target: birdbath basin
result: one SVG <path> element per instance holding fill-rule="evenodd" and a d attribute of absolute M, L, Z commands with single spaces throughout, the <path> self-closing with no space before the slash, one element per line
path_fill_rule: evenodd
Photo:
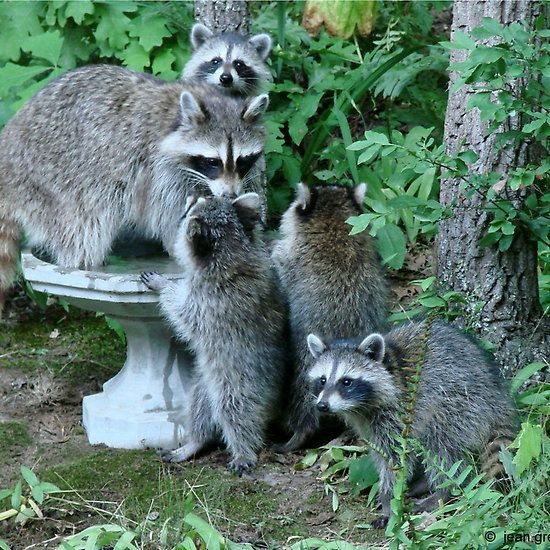
<path fill-rule="evenodd" d="M 129 258 L 112 258 L 103 266 L 87 270 L 61 268 L 27 250 L 22 253 L 22 264 L 24 276 L 34 290 L 58 296 L 75 306 L 87 310 L 102 312 L 119 322 L 125 331 L 127 346 L 127 355 L 122 371 L 103 384 L 103 392 L 83 397 L 83 422 L 90 444 L 102 443 L 113 448 L 142 448 L 147 447 L 170 449 L 180 446 L 183 438 L 182 413 L 193 359 L 183 346 L 174 341 L 170 331 L 162 319 L 158 305 L 159 297 L 140 281 L 141 271 L 156 271 L 171 279 L 177 279 L 181 270 L 172 260 L 164 256 Z"/>

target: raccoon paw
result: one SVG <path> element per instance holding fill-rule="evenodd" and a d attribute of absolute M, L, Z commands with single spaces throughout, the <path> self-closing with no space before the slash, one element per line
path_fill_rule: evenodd
<path fill-rule="evenodd" d="M 177 452 L 176 451 L 168 450 L 159 450 L 161 451 L 157 451 L 157 453 L 161 460 L 168 463 L 173 462 L 180 462 L 181 460 L 182 459 L 178 459 Z"/>
<path fill-rule="evenodd" d="M 389 517 L 384 515 L 379 515 L 372 523 L 372 527 L 375 529 L 385 529 L 389 520 Z"/>
<path fill-rule="evenodd" d="M 156 291 L 160 291 L 164 287 L 167 282 L 165 278 L 156 272 L 142 272 L 140 278 L 143 284 L 144 284 L 150 289 Z"/>
<path fill-rule="evenodd" d="M 255 467 L 257 462 L 255 458 L 253 459 L 248 459 L 239 457 L 235 458 L 228 463 L 228 467 L 234 471 L 239 477 L 246 473 L 250 473 Z"/>

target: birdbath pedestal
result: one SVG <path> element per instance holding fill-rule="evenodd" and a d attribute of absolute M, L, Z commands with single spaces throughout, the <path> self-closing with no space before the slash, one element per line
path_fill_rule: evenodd
<path fill-rule="evenodd" d="M 182 411 L 187 395 L 192 359 L 185 347 L 175 342 L 161 317 L 158 305 L 158 294 L 147 289 L 140 279 L 141 271 L 156 271 L 171 279 L 177 279 L 181 269 L 170 259 L 162 256 L 120 259 L 91 270 L 83 270 L 62 268 L 37 257 L 30 250 L 22 253 L 23 274 L 34 290 L 58 296 L 77 307 L 103 313 L 119 322 L 125 331 L 127 346 L 127 355 L 122 371 L 103 384 L 103 392 L 83 397 L 83 422 L 90 444 L 102 443 L 110 447 L 132 449 L 149 447 L 164 449 L 172 449 L 181 445 L 184 435 Z"/>

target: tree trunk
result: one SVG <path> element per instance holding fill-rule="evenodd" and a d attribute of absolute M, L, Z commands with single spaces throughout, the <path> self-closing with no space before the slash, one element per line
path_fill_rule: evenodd
<path fill-rule="evenodd" d="M 548 360 L 550 337 L 548 333 L 548 319 L 543 318 L 538 293 L 537 270 L 537 244 L 525 234 L 517 231 L 512 245 L 508 251 L 500 252 L 494 247 L 479 247 L 479 240 L 485 235 L 491 217 L 483 208 L 483 200 L 480 196 L 466 197 L 458 179 L 442 179 L 440 198 L 443 205 L 456 204 L 453 217 L 440 222 L 437 240 L 437 276 L 440 284 L 469 297 L 474 301 L 485 303 L 476 320 L 480 335 L 497 346 L 496 357 L 506 374 L 511 374 L 520 367 L 534 360 Z M 466 85 L 455 92 L 450 92 L 446 115 L 444 140 L 449 154 L 456 153 L 461 147 L 472 148 L 480 158 L 471 168 L 472 173 L 500 172 L 504 179 L 509 169 L 524 164 L 531 152 L 524 146 L 519 146 L 513 154 L 499 152 L 494 146 L 495 134 L 487 136 L 487 124 L 481 121 L 477 109 L 466 111 L 467 101 L 472 92 Z M 526 0 L 454 0 L 452 33 L 459 31 L 467 33 L 482 22 L 482 17 L 490 17 L 502 23 L 522 22 L 531 27 L 542 6 L 541 2 Z M 455 49 L 451 54 L 451 62 L 462 61 L 468 53 Z M 518 206 L 525 198 L 522 193 L 510 191 L 508 195 Z M 503 126 L 503 130 L 517 127 L 520 121 L 510 118 Z M 451 74 L 451 87 L 457 75 Z M 519 88 L 523 83 L 518 81 L 512 84 Z"/>
<path fill-rule="evenodd" d="M 248 2 L 243 0 L 195 0 L 195 18 L 198 22 L 202 23 L 214 31 L 230 31 L 247 35 L 249 31 L 249 24 L 250 20 L 249 13 Z"/>

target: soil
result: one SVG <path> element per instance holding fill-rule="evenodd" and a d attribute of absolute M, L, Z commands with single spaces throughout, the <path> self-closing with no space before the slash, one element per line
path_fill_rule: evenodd
<path fill-rule="evenodd" d="M 256 548 L 286 548 L 304 537 L 317 537 L 327 540 L 340 539 L 374 548 L 384 543 L 383 533 L 372 529 L 369 524 L 377 513 L 365 505 L 365 495 L 352 495 L 347 481 L 335 479 L 340 506 L 334 512 L 331 491 L 325 491 L 318 464 L 297 472 L 296 465 L 307 452 L 283 455 L 265 451 L 261 454 L 258 468 L 250 475 L 238 478 L 228 471 L 226 453 L 221 448 L 184 464 L 166 465 L 151 451 L 124 451 L 89 445 L 81 423 L 81 405 L 83 396 L 101 391 L 101 384 L 121 369 L 125 354 L 125 346 L 100 317 L 71 308 L 69 313 L 53 301 L 45 310 L 37 307 L 19 287 L 8 299 L 0 327 L 0 456 L 3 466 L 0 470 L 0 491 L 13 488 L 20 478 L 21 465 L 32 469 L 41 481 L 47 481 L 68 492 L 50 495 L 38 506 L 44 517 L 17 524 L 13 518 L 0 522 L 0 536 L 13 550 L 58 548 L 62 539 L 91 525 L 117 523 L 131 529 L 146 521 L 146 525 L 138 539 L 142 548 L 172 548 L 160 543 L 163 531 L 175 541 L 182 528 L 181 519 L 189 510 L 206 519 L 232 541 L 252 543 Z M 395 310 L 410 300 L 412 292 L 408 281 L 425 275 L 429 254 L 417 255 L 412 266 L 401 271 L 398 279 L 393 279 Z M 11 508 L 10 497 L 0 500 L 0 513 Z M 29 487 L 23 482 L 23 495 L 29 495 Z"/>

